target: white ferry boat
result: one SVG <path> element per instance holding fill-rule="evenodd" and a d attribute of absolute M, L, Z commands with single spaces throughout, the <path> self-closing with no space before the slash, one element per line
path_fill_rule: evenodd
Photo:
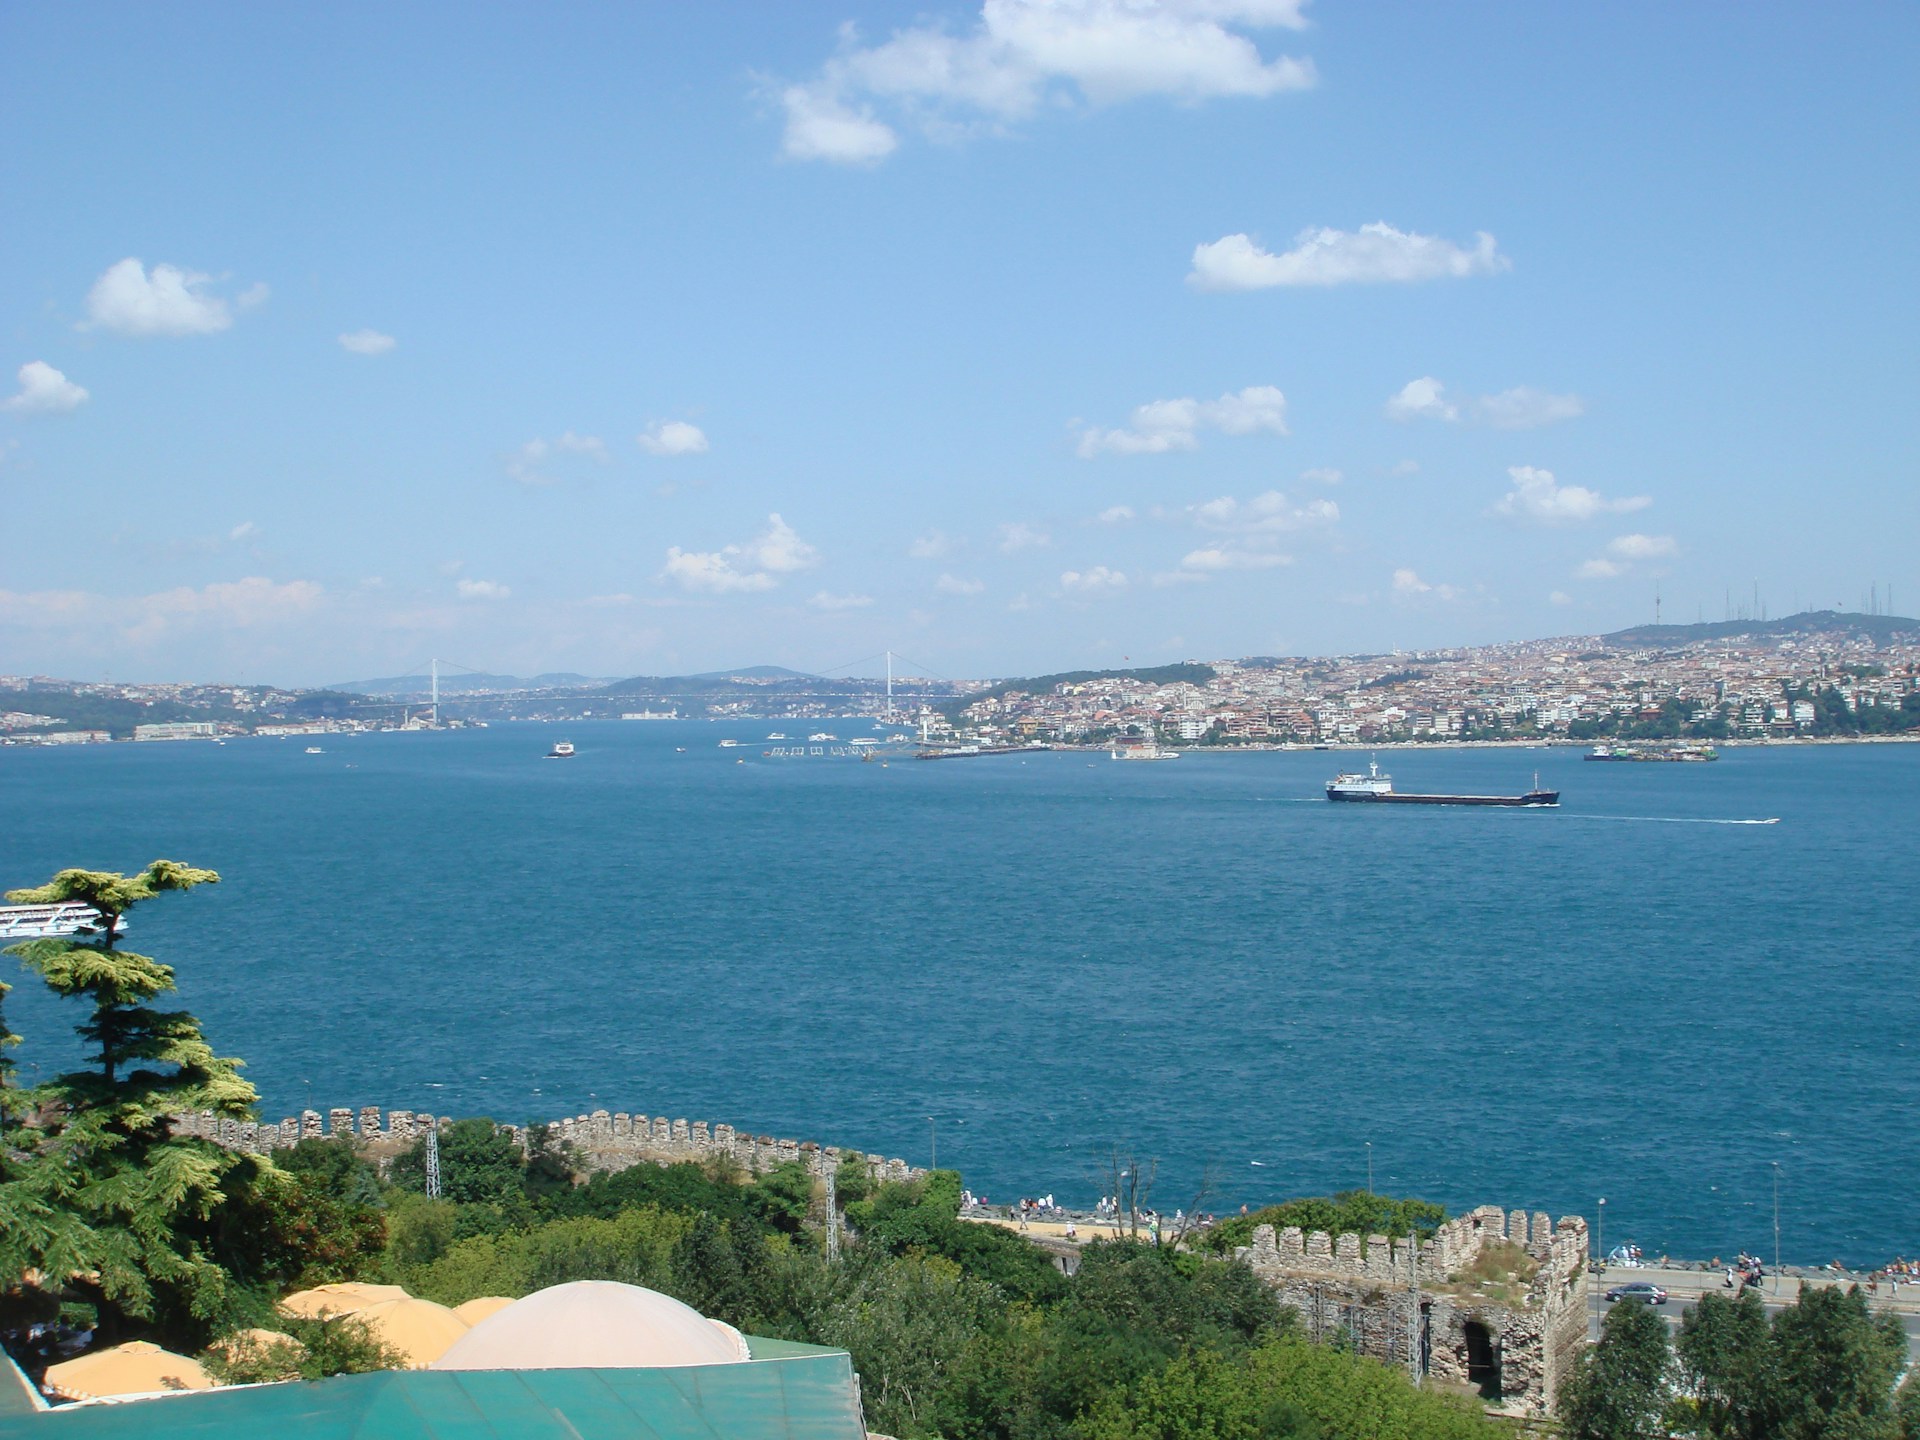
<path fill-rule="evenodd" d="M 1143 743 L 1115 746 L 1110 752 L 1110 758 L 1117 761 L 1137 761 L 1170 760 L 1179 758 L 1181 752 L 1161 747 L 1151 739 Z"/>
<path fill-rule="evenodd" d="M 555 744 L 545 758 L 571 758 L 576 754 L 575 747 L 571 742 L 562 741 Z"/>
<path fill-rule="evenodd" d="M 740 744 L 739 740 L 731 739 L 726 739 L 718 742 L 718 748 L 738 748 Z"/>
<path fill-rule="evenodd" d="M 810 743 L 819 742 L 831 742 L 837 740 L 838 737 L 828 732 L 819 732 L 809 735 L 808 739 Z"/>
<path fill-rule="evenodd" d="M 91 937 L 105 934 L 107 927 L 106 918 L 90 906 L 80 902 L 64 902 L 51 904 L 0 906 L 0 942 L 73 936 Z M 116 933 L 125 934 L 126 926 L 122 920 Z"/>

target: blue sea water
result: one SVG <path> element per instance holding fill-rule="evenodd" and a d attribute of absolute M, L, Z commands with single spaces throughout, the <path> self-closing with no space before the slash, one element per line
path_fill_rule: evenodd
<path fill-rule="evenodd" d="M 1157 1161 L 1156 1204 L 1221 1209 L 1365 1184 L 1370 1143 L 1376 1189 L 1445 1201 L 1606 1216 L 1607 1238 L 1681 1256 L 1772 1250 L 1774 1161 L 1786 1258 L 1874 1263 L 1920 1249 L 1915 924 L 1920 905 L 1920 746 L 1735 749 L 1714 765 L 1591 765 L 1573 749 L 1396 752 L 1382 757 L 1402 790 L 1516 791 L 1539 779 L 1566 792 L 1557 812 L 1336 806 L 1319 795 L 1339 757 L 1325 753 L 1199 754 L 1143 766 L 1076 752 L 883 765 L 763 757 L 759 723 L 590 723 L 326 739 L 324 756 L 277 740 L 0 751 L 0 885 L 34 884 L 65 864 L 129 870 L 162 855 L 220 870 L 224 883 L 137 909 L 129 945 L 177 966 L 183 997 L 223 1052 L 246 1056 L 267 1115 L 361 1103 L 522 1120 L 607 1108 L 729 1122 L 755 1133 L 810 1138 L 960 1167 L 976 1192 L 1091 1200 L 1115 1148 Z M 68 1062 L 70 1014 L 21 976 L 7 1003 L 30 1079 Z M 567 763 L 540 758 L 563 733 L 580 747 Z"/>

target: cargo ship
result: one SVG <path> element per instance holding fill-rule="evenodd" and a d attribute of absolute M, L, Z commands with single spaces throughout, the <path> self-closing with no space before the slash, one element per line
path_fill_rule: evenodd
<path fill-rule="evenodd" d="M 1380 773 L 1377 763 L 1370 762 L 1368 773 L 1340 773 L 1326 784 L 1326 794 L 1329 801 L 1466 806 L 1484 806 L 1541 808 L 1558 806 L 1561 792 L 1541 789 L 1536 772 L 1533 789 L 1519 796 L 1497 796 L 1400 793 L 1393 790 L 1390 776 Z"/>
<path fill-rule="evenodd" d="M 1667 745 L 1599 745 L 1582 758 L 1589 761 L 1612 762 L 1707 762 L 1719 760 L 1718 752 L 1711 745 L 1687 743 Z"/>

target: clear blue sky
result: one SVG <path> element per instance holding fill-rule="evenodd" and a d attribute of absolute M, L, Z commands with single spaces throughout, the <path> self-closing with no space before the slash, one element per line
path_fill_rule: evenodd
<path fill-rule="evenodd" d="M 1856 606 L 1873 582 L 1916 611 L 1920 10 L 1910 5 L 1399 6 L 1288 0 L 887 5 L 9 6 L 0 11 L 0 480 L 9 536 L 0 570 L 0 672 L 321 684 L 443 659 L 501 672 L 669 673 L 766 662 L 823 670 L 890 647 L 951 676 L 1254 654 L 1379 650 L 1604 630 L 1652 618 L 1718 618 L 1727 604 Z"/>

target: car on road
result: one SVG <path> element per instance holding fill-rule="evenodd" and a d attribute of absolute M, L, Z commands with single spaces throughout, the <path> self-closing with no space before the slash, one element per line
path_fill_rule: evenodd
<path fill-rule="evenodd" d="M 1639 1301 L 1652 1305 L 1664 1304 L 1669 1297 L 1666 1290 L 1650 1282 L 1629 1282 L 1606 1291 L 1606 1298 L 1610 1303 L 1625 1300 Z"/>

